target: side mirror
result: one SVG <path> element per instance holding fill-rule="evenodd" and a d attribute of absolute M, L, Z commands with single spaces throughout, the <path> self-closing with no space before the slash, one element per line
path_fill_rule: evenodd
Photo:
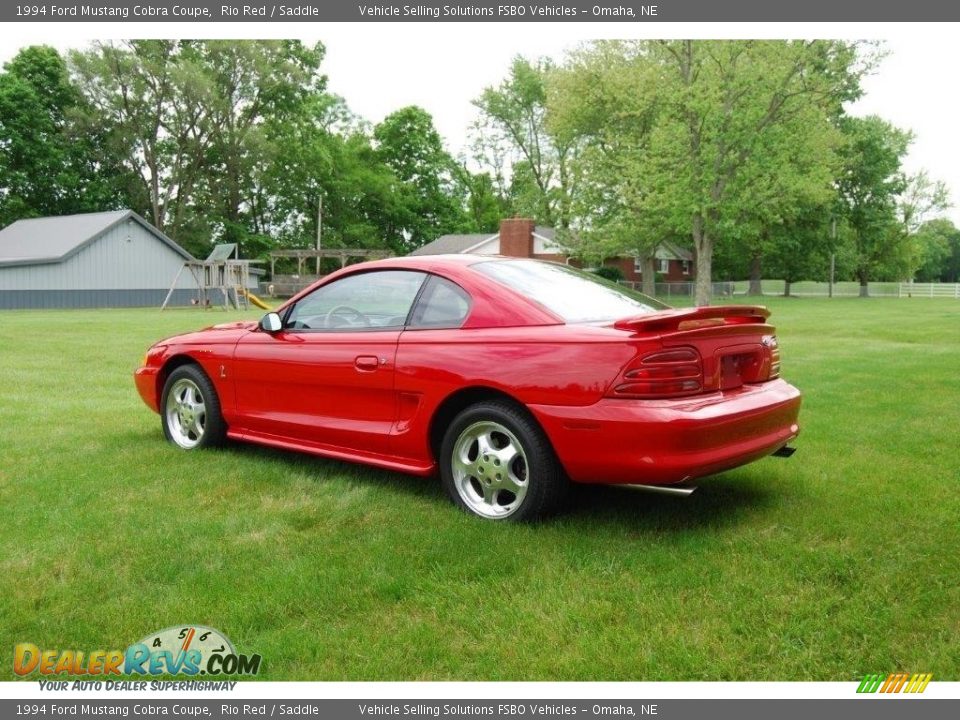
<path fill-rule="evenodd" d="M 275 312 L 269 312 L 260 319 L 259 323 L 259 327 L 261 330 L 271 334 L 279 332 L 282 328 L 282 322 L 280 316 Z"/>

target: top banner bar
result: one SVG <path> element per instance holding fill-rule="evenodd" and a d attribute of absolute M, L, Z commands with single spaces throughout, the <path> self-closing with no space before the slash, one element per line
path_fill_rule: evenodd
<path fill-rule="evenodd" d="M 85 2 L 59 0 L 55 2 L 9 2 L 0 6 L 0 21 L 7 22 L 436 22 L 620 22 L 624 23 L 691 22 L 923 22 L 960 20 L 960 4 L 933 0 L 912 0 L 908 3 L 897 0 L 813 0 L 773 2 L 769 0 L 651 0 L 644 2 L 601 0 L 528 0 L 522 3 L 499 0 L 462 0 L 458 2 L 404 2 L 364 0 L 292 0 L 288 2 L 239 2 L 235 0 L 109 0 Z"/>

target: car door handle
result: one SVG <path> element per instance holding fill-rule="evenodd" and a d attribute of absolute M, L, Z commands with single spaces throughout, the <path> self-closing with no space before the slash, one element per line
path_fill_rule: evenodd
<path fill-rule="evenodd" d="M 379 358 L 375 356 L 370 356 L 364 355 L 355 357 L 355 367 L 358 371 L 367 372 L 371 372 L 376 370 L 380 364 Z"/>

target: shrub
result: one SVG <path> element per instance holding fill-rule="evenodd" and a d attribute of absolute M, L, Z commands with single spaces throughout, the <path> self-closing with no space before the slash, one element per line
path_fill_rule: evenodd
<path fill-rule="evenodd" d="M 619 267 L 613 266 L 602 266 L 600 267 L 591 269 L 591 272 L 597 275 L 613 282 L 618 282 L 624 279 L 623 271 Z"/>

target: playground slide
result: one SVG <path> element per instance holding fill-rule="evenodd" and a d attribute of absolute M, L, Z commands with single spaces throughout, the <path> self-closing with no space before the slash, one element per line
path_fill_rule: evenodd
<path fill-rule="evenodd" d="M 242 292 L 252 304 L 260 308 L 269 311 L 273 307 L 265 303 L 259 298 L 255 295 L 244 288 L 240 288 Z"/>

